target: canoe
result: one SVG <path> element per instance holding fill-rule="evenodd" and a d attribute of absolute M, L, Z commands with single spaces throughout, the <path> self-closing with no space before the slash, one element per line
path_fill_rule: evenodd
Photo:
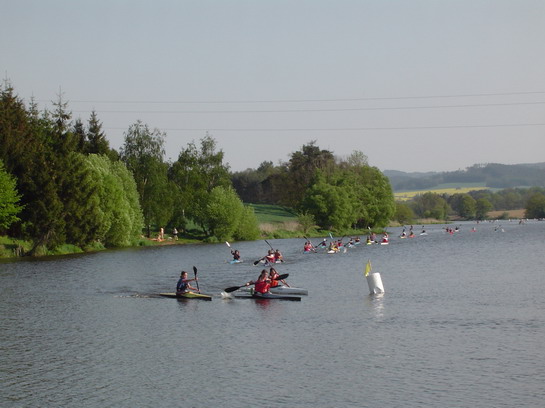
<path fill-rule="evenodd" d="M 281 295 L 273 294 L 267 293 L 269 294 L 264 294 L 252 293 L 254 294 L 242 295 L 235 295 L 235 298 L 255 299 L 258 300 L 284 300 L 297 301 L 301 301 L 301 297 L 297 296 Z"/>
<path fill-rule="evenodd" d="M 283 285 L 278 285 L 280 286 L 270 288 L 270 292 L 273 294 L 282 295 L 308 295 L 308 290 L 302 288 L 290 287 Z M 253 293 L 253 287 L 244 287 L 239 290 L 247 293 Z"/>
<path fill-rule="evenodd" d="M 212 296 L 204 294 L 192 292 L 187 292 L 180 295 L 178 295 L 175 293 L 160 293 L 160 296 L 171 298 L 184 299 L 196 299 L 212 301 Z"/>

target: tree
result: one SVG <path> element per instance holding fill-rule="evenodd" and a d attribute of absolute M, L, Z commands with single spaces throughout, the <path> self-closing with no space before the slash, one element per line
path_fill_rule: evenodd
<path fill-rule="evenodd" d="M 5 171 L 3 162 L 0 159 L 0 229 L 3 230 L 7 229 L 13 223 L 19 220 L 17 216 L 23 208 L 19 205 L 20 197 L 17 192 L 16 187 L 16 181 L 10 174 Z"/>
<path fill-rule="evenodd" d="M 483 220 L 487 218 L 487 216 L 488 212 L 492 210 L 493 207 L 490 201 L 486 198 L 478 198 L 476 201 L 476 211 L 475 218 L 478 220 Z"/>
<path fill-rule="evenodd" d="M 151 224 L 164 226 L 170 220 L 173 210 L 173 197 L 169 188 L 168 177 L 168 165 L 163 161 L 164 155 L 164 144 L 165 134 L 156 129 L 152 131 L 140 121 L 131 125 L 125 135 L 125 141 L 121 151 L 121 159 L 132 173 L 136 184 L 144 217 L 145 224 L 149 226 Z"/>
<path fill-rule="evenodd" d="M 102 124 L 99 120 L 97 115 L 94 109 L 91 113 L 88 123 L 88 129 L 87 133 L 88 147 L 87 152 L 91 154 L 102 154 L 107 155 L 111 158 L 113 158 L 109 143 L 102 129 Z"/>
<path fill-rule="evenodd" d="M 463 194 L 461 198 L 461 201 L 458 214 L 462 217 L 466 219 L 470 219 L 475 218 L 476 210 L 476 201 L 471 196 L 467 194 Z"/>
<path fill-rule="evenodd" d="M 536 218 L 540 219 L 545 218 L 545 195 L 541 193 L 534 193 L 528 200 L 526 204 L 525 211 L 525 218 Z"/>
<path fill-rule="evenodd" d="M 440 220 L 446 220 L 449 212 L 449 206 L 445 199 L 437 194 L 429 192 L 422 194 L 416 195 L 410 203 L 411 207 L 417 216 L 421 218 L 432 218 Z"/>
<path fill-rule="evenodd" d="M 333 229 L 339 231 L 347 230 L 354 222 L 356 218 L 353 205 L 354 201 L 349 192 L 348 188 L 327 183 L 324 176 L 318 171 L 316 180 L 306 192 L 301 205 L 302 209 L 313 216 L 319 226 L 324 229 Z"/>
<path fill-rule="evenodd" d="M 143 218 L 136 184 L 131 173 L 123 163 L 118 161 L 113 162 L 104 155 L 90 154 L 86 159 L 85 165 L 92 175 L 97 184 L 97 196 L 98 208 L 94 213 L 97 221 L 96 238 L 107 247 L 127 246 L 137 237 L 141 234 L 143 223 Z"/>
<path fill-rule="evenodd" d="M 396 210 L 395 215 L 394 217 L 396 221 L 403 225 L 412 223 L 415 217 L 413 212 L 410 206 L 404 203 L 400 202 L 396 202 Z"/>
<path fill-rule="evenodd" d="M 316 171 L 319 170 L 326 176 L 330 175 L 335 168 L 335 160 L 332 152 L 326 150 L 322 150 L 316 145 L 316 141 L 312 141 L 308 144 L 302 146 L 301 150 L 293 153 L 287 165 L 287 172 L 283 178 L 282 203 L 291 207 L 297 208 L 303 199 L 305 192 L 314 178 Z"/>
<path fill-rule="evenodd" d="M 222 150 L 216 151 L 216 142 L 210 135 L 206 135 L 201 141 L 199 149 L 193 141 L 184 149 L 180 153 L 177 161 L 173 163 L 169 170 L 169 177 L 176 195 L 176 205 L 174 209 L 173 219 L 177 225 L 185 224 L 185 218 L 192 219 L 206 231 L 207 216 L 205 208 L 209 201 L 209 195 L 215 187 L 231 188 L 231 184 L 228 166 L 223 163 L 224 154 Z"/>

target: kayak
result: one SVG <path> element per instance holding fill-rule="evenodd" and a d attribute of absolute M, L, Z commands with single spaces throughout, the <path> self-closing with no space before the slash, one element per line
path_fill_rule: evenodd
<path fill-rule="evenodd" d="M 302 288 L 290 287 L 284 285 L 280 285 L 275 287 L 271 287 L 269 291 L 273 294 L 282 295 L 308 295 L 308 290 Z M 253 287 L 242 287 L 240 291 L 249 293 L 253 293 L 254 290 Z"/>
<path fill-rule="evenodd" d="M 231 264 L 241 263 L 244 261 L 242 260 L 232 260 L 228 262 Z"/>
<path fill-rule="evenodd" d="M 245 295 L 235 295 L 235 298 L 239 298 L 254 299 L 263 300 L 267 299 L 282 300 L 301 301 L 301 297 L 297 296 L 281 295 L 268 293 L 264 294 L 254 293 L 253 294 Z"/>
<path fill-rule="evenodd" d="M 212 296 L 199 293 L 191 292 L 186 292 L 178 296 L 176 293 L 160 293 L 160 296 L 171 298 L 184 299 L 196 299 L 212 301 Z"/>

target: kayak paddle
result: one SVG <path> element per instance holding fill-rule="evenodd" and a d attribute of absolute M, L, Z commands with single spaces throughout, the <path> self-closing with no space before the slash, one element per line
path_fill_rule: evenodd
<path fill-rule="evenodd" d="M 195 281 L 197 286 L 197 290 L 200 292 L 199 286 L 197 278 L 197 269 L 194 265 L 193 268 L 195 279 Z"/>
<path fill-rule="evenodd" d="M 247 285 L 244 285 L 246 284 L 239 286 L 235 286 L 224 289 L 224 292 L 229 293 L 233 292 Z M 285 279 L 290 275 L 288 274 L 281 274 L 283 275 L 279 275 L 275 280 L 281 280 Z"/>
<path fill-rule="evenodd" d="M 265 241 L 270 247 L 274 252 L 274 249 L 272 245 L 266 240 Z"/>

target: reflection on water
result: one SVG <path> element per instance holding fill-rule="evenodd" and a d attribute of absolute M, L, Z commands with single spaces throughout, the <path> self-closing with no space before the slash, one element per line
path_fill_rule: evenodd
<path fill-rule="evenodd" d="M 410 239 L 397 239 L 401 229 L 390 229 L 391 245 L 361 245 L 339 254 L 302 254 L 303 240 L 270 240 L 270 244 L 281 249 L 287 262 L 276 266 L 279 273 L 289 273 L 289 284 L 310 290 L 300 302 L 222 298 L 223 289 L 256 278 L 260 270 L 249 262 L 231 266 L 225 245 L 191 245 L 108 252 L 40 261 L 0 263 L 0 379 L 0 406 L 31 406 L 132 407 L 136 406 L 309 407 L 442 407 L 459 406 L 480 408 L 542 405 L 543 397 L 545 346 L 544 248 L 545 223 L 533 222 L 523 225 L 502 222 L 503 233 L 494 230 L 494 224 L 482 223 L 472 232 L 474 224 L 462 223 L 460 232 L 450 235 L 439 226 L 426 227 L 428 235 Z M 212 301 L 164 299 L 156 294 L 173 291 L 181 269 L 198 267 L 200 290 L 214 296 Z M 371 295 L 362 270 L 369 258 L 388 291 L 382 295 Z M 259 259 L 269 246 L 262 241 L 236 243 L 244 259 Z"/>

